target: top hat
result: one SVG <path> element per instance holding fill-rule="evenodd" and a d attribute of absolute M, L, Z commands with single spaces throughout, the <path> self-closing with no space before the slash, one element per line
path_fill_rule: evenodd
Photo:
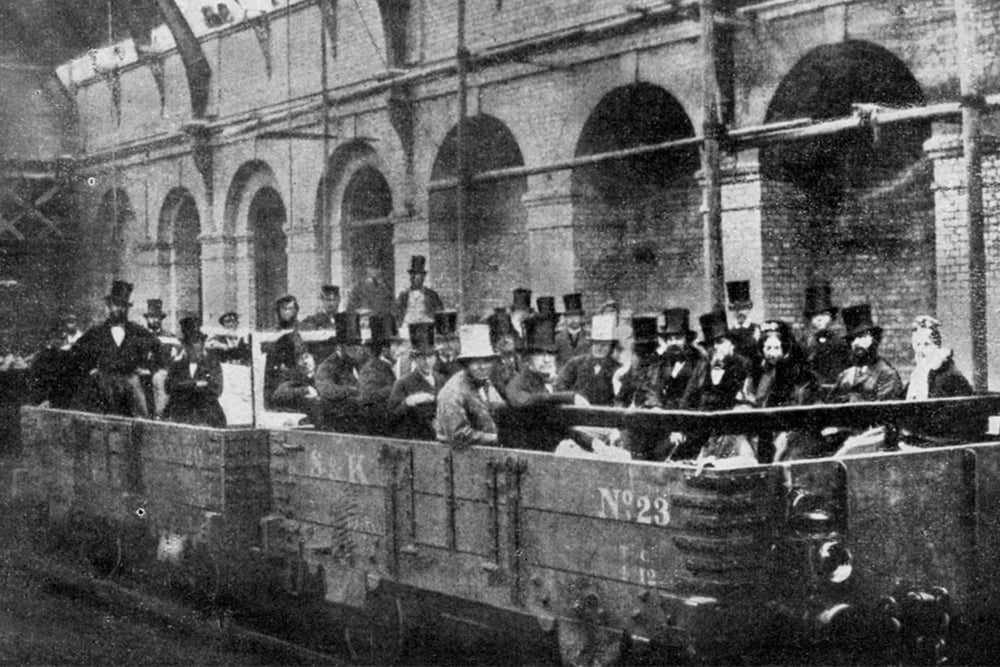
<path fill-rule="evenodd" d="M 655 343 L 657 339 L 657 316 L 654 314 L 640 315 L 633 316 L 631 320 L 633 333 L 633 342 L 638 344 L 649 343 Z"/>
<path fill-rule="evenodd" d="M 543 296 L 536 299 L 537 314 L 554 318 L 557 316 L 555 308 L 555 298 L 550 296 Z"/>
<path fill-rule="evenodd" d="M 664 326 L 660 333 L 661 336 L 680 335 L 685 335 L 692 339 L 696 334 L 690 329 L 689 322 L 689 310 L 684 308 L 668 308 L 663 311 L 664 322 Z"/>
<path fill-rule="evenodd" d="M 846 331 L 845 337 L 849 339 L 859 336 L 867 332 L 871 332 L 876 337 L 880 336 L 882 332 L 882 328 L 875 325 L 872 319 L 870 304 L 859 304 L 842 309 L 842 315 Z"/>
<path fill-rule="evenodd" d="M 391 342 L 401 340 L 398 334 L 398 330 L 394 319 L 392 315 L 387 313 L 375 313 L 370 317 L 369 324 L 371 332 L 371 338 L 368 342 L 375 346 L 385 345 Z"/>
<path fill-rule="evenodd" d="M 732 281 L 726 283 L 726 287 L 729 304 L 731 309 L 747 309 L 752 308 L 753 303 L 750 297 L 750 281 Z"/>
<path fill-rule="evenodd" d="M 110 292 L 105 298 L 106 302 L 122 306 L 131 306 L 130 298 L 133 287 L 132 283 L 116 280 L 112 284 Z"/>
<path fill-rule="evenodd" d="M 336 336 L 336 342 L 343 344 L 359 344 L 362 339 L 360 328 L 360 318 L 358 314 L 354 312 L 339 312 L 334 315 L 334 320 Z"/>
<path fill-rule="evenodd" d="M 59 320 L 62 324 L 75 323 L 79 320 L 76 314 L 71 312 L 67 312 Z"/>
<path fill-rule="evenodd" d="M 421 255 L 413 255 L 411 258 L 411 265 L 407 272 L 414 273 L 426 274 L 426 257 Z"/>
<path fill-rule="evenodd" d="M 490 327 L 486 324 L 466 324 L 459 327 L 460 351 L 457 360 L 484 359 L 492 359 L 497 356 L 493 349 L 490 338 Z"/>
<path fill-rule="evenodd" d="M 408 331 L 411 350 L 413 353 L 426 355 L 434 353 L 435 339 L 435 328 L 433 322 L 423 321 L 413 322 L 408 325 Z"/>
<path fill-rule="evenodd" d="M 340 297 L 340 287 L 336 285 L 331 285 L 327 284 L 321 286 L 321 294 L 324 296 L 333 296 Z"/>
<path fill-rule="evenodd" d="M 163 303 L 162 299 L 156 298 L 151 299 L 147 299 L 147 309 L 143 316 L 147 318 L 156 317 L 162 319 L 166 316 L 163 310 Z"/>
<path fill-rule="evenodd" d="M 286 294 L 277 298 L 275 301 L 276 308 L 279 308 L 288 303 L 297 303 L 296 297 L 290 294 Z"/>
<path fill-rule="evenodd" d="M 218 319 L 219 324 L 224 326 L 224 321 L 229 318 L 234 318 L 238 320 L 238 313 L 235 311 L 227 311 L 220 315 Z"/>
<path fill-rule="evenodd" d="M 805 293 L 805 300 L 804 315 L 808 318 L 823 312 L 828 312 L 835 317 L 839 309 L 832 304 L 831 286 L 827 280 L 816 282 L 807 286 Z"/>
<path fill-rule="evenodd" d="M 716 310 L 700 316 L 699 320 L 702 331 L 703 340 L 707 343 L 714 343 L 719 339 L 729 335 L 726 312 L 720 310 Z"/>
<path fill-rule="evenodd" d="M 617 312 L 619 308 L 619 304 L 617 300 L 613 298 L 608 298 L 601 306 L 601 312 L 603 313 L 612 311 Z"/>
<path fill-rule="evenodd" d="M 434 325 L 436 336 L 443 338 L 454 338 L 457 333 L 457 319 L 458 315 L 457 311 L 450 310 L 434 312 Z"/>
<path fill-rule="evenodd" d="M 513 297 L 512 310 L 518 310 L 531 311 L 531 299 L 532 293 L 530 289 L 524 288 L 517 288 L 513 290 Z"/>
<path fill-rule="evenodd" d="M 614 342 L 617 338 L 615 332 L 617 318 L 614 313 L 605 313 L 592 316 L 591 330 L 589 338 L 592 342 Z"/>
<path fill-rule="evenodd" d="M 497 308 L 492 315 L 487 318 L 487 322 L 491 344 L 495 344 L 502 337 L 508 335 L 515 335 L 515 331 L 513 325 L 510 314 L 501 308 Z"/>
<path fill-rule="evenodd" d="M 566 315 L 583 315 L 582 296 L 579 292 L 563 295 L 564 311 Z"/>
<path fill-rule="evenodd" d="M 201 323 L 200 318 L 193 316 L 188 316 L 181 319 L 179 323 L 181 332 L 181 342 L 184 344 L 189 344 L 197 340 L 204 340 L 205 336 L 200 330 Z"/>
<path fill-rule="evenodd" d="M 534 352 L 555 353 L 557 349 L 555 339 L 556 319 L 550 316 L 540 314 L 525 320 L 525 352 L 530 353 Z"/>

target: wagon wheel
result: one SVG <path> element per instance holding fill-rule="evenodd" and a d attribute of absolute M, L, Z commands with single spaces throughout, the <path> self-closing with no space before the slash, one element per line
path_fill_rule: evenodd
<path fill-rule="evenodd" d="M 557 635 L 562 664 L 572 667 L 603 667 L 618 664 L 622 657 L 623 635 L 620 631 L 604 628 L 587 623 L 561 619 L 558 624 Z"/>
<path fill-rule="evenodd" d="M 355 615 L 348 619 L 344 631 L 345 640 L 353 663 L 366 665 L 387 665 L 397 663 L 402 656 L 405 646 L 406 630 L 402 604 L 396 596 L 376 600 L 365 613 Z"/>

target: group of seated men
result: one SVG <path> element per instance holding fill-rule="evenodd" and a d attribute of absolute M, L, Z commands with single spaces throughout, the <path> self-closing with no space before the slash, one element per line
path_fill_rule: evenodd
<path fill-rule="evenodd" d="M 866 303 L 843 309 L 844 337 L 830 330 L 839 309 L 832 305 L 829 283 L 818 283 L 807 288 L 805 315 L 813 329 L 799 341 L 789 323 L 778 320 L 749 324 L 749 287 L 746 282 L 727 284 L 735 325 L 729 326 L 727 312 L 713 311 L 700 316 L 701 341 L 690 325 L 689 310 L 679 308 L 622 318 L 614 301 L 605 304 L 586 329 L 581 294 L 564 295 L 564 312 L 556 313 L 553 297 L 540 297 L 532 310 L 530 290 L 515 289 L 512 308 L 498 308 L 480 321 L 457 327 L 457 312 L 444 310 L 407 317 L 407 336 L 400 336 L 393 313 L 331 312 L 326 315 L 333 328 L 330 346 L 317 361 L 296 333 L 297 302 L 290 296 L 277 302 L 283 326 L 290 329 L 269 355 L 266 392 L 272 408 L 302 411 L 321 429 L 443 441 L 459 448 L 490 443 L 575 452 L 652 461 L 738 456 L 760 461 L 829 455 L 853 439 L 878 437 L 878 428 L 830 433 L 801 431 L 772 434 L 622 433 L 583 428 L 566 429 L 556 439 L 546 419 L 550 405 L 603 405 L 636 409 L 731 410 L 842 402 L 949 397 L 973 393 L 942 343 L 939 322 L 925 315 L 913 321 L 912 342 L 916 364 L 908 385 L 879 353 L 882 332 Z M 914 427 L 911 441 L 926 444 L 982 434 L 981 425 L 937 419 Z M 336 290 L 328 285 L 324 297 Z"/>

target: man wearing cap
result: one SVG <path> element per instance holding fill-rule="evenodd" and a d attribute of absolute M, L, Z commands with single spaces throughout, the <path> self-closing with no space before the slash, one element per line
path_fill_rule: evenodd
<path fill-rule="evenodd" d="M 583 328 L 583 320 L 584 312 L 582 306 L 582 295 L 578 293 L 563 295 L 564 308 L 563 321 L 564 327 L 556 336 L 556 360 L 557 368 L 562 368 L 573 358 L 587 352 L 590 342 Z"/>
<path fill-rule="evenodd" d="M 169 398 L 163 417 L 168 421 L 222 428 L 226 426 L 225 414 L 219 402 L 223 389 L 223 375 L 219 361 L 210 355 L 205 355 L 205 336 L 200 330 L 200 321 L 195 317 L 184 317 L 180 322 L 183 353 L 171 363 L 168 369 L 165 385 Z"/>
<path fill-rule="evenodd" d="M 804 314 L 811 328 L 804 345 L 806 364 L 823 385 L 834 386 L 839 375 L 850 363 L 850 348 L 844 340 L 830 328 L 838 312 L 838 308 L 832 304 L 831 288 L 828 281 L 819 281 L 806 287 Z"/>
<path fill-rule="evenodd" d="M 388 400 L 388 412 L 393 425 L 393 437 L 427 440 L 435 440 L 434 421 L 436 409 L 436 396 L 446 379 L 434 370 L 435 352 L 435 328 L 433 322 L 414 322 L 409 325 L 410 347 L 410 354 L 413 370 L 395 382 Z"/>
<path fill-rule="evenodd" d="M 396 301 L 395 316 L 401 327 L 408 326 L 411 322 L 431 320 L 436 313 L 444 308 L 439 295 L 433 290 L 423 285 L 427 275 L 426 266 L 426 257 L 414 254 L 411 258 L 411 265 L 408 271 L 410 283 L 410 287 L 399 294 Z"/>
<path fill-rule="evenodd" d="M 250 363 L 251 355 L 250 347 L 246 339 L 238 333 L 239 319 L 238 313 L 234 311 L 227 311 L 218 318 L 218 322 L 226 332 L 213 335 L 206 341 L 205 348 L 210 351 L 222 363 L 242 364 L 246 365 Z"/>
<path fill-rule="evenodd" d="M 693 344 L 696 334 L 689 326 L 689 310 L 682 308 L 669 308 L 663 311 L 664 326 L 659 335 L 659 375 L 657 382 L 660 393 L 659 402 L 661 407 L 668 409 L 680 409 L 688 385 L 695 369 L 704 357 Z"/>
<path fill-rule="evenodd" d="M 759 346 L 760 328 L 749 320 L 749 314 L 753 307 L 753 303 L 750 297 L 750 281 L 732 281 L 726 283 L 727 295 L 729 303 L 729 309 L 734 313 L 735 326 L 731 328 L 732 339 L 736 347 L 736 353 L 753 363 L 759 362 Z"/>
<path fill-rule="evenodd" d="M 108 314 L 105 321 L 84 333 L 73 347 L 74 367 L 91 380 L 82 397 L 82 402 L 91 410 L 133 417 L 149 417 L 149 410 L 145 394 L 140 381 L 140 374 L 149 375 L 158 344 L 155 338 L 148 330 L 128 320 L 129 301 L 133 287 L 131 283 L 115 280 L 105 302 Z"/>
<path fill-rule="evenodd" d="M 399 354 L 403 341 L 399 336 L 392 314 L 372 314 L 370 321 L 372 336 L 368 344 L 370 351 L 370 357 L 359 373 L 358 401 L 366 417 L 368 433 L 375 435 L 388 435 L 391 426 L 386 418 L 388 401 L 397 378 L 394 369 L 396 358 Z"/>
<path fill-rule="evenodd" d="M 359 432 L 363 425 L 359 417 L 359 408 L 357 400 L 359 381 L 359 370 L 367 360 L 361 338 L 358 314 L 350 312 L 338 312 L 334 317 L 335 321 L 337 345 L 335 351 L 318 365 L 315 376 L 315 386 L 320 398 L 320 414 L 318 426 L 324 429 L 347 433 Z"/>
<path fill-rule="evenodd" d="M 492 384 L 501 397 L 507 400 L 506 391 L 508 384 L 517 374 L 520 370 L 521 364 L 519 349 L 523 344 L 523 338 L 517 335 L 510 315 L 502 308 L 496 308 L 494 312 L 487 320 L 490 340 L 497 357 L 493 365 L 490 378 Z"/>
<path fill-rule="evenodd" d="M 299 309 L 297 299 L 290 294 L 279 297 L 275 303 L 279 330 L 287 330 L 284 334 L 276 340 L 267 353 L 264 382 L 264 395 L 265 405 L 270 405 L 272 395 L 285 374 L 295 368 L 300 354 L 306 350 L 304 343 L 298 329 L 297 317 Z"/>
<path fill-rule="evenodd" d="M 372 313 L 391 313 L 395 311 L 396 305 L 393 299 L 392 286 L 386 279 L 385 272 L 380 266 L 370 265 L 365 267 L 363 280 L 356 284 L 349 295 L 346 310 L 359 311 L 366 309 Z"/>
<path fill-rule="evenodd" d="M 614 402 L 614 392 L 613 377 L 621 365 L 610 356 L 615 340 L 616 315 L 612 313 L 594 315 L 589 338 L 589 350 L 569 360 L 561 369 L 554 386 L 555 391 L 571 391 L 581 394 L 593 405 L 611 406 Z"/>
<path fill-rule="evenodd" d="M 460 350 L 457 323 L 457 311 L 451 310 L 447 311 L 440 311 L 434 314 L 434 334 L 436 357 L 434 364 L 434 371 L 440 375 L 446 380 L 463 368 L 457 360 Z"/>
<path fill-rule="evenodd" d="M 321 286 L 320 297 L 322 309 L 306 318 L 301 322 L 301 330 L 335 330 L 334 315 L 338 312 L 340 303 L 340 289 L 338 285 L 328 285 Z"/>
<path fill-rule="evenodd" d="M 489 326 L 485 324 L 462 325 L 459 331 L 461 346 L 459 360 L 463 365 L 463 370 L 457 373 L 445 383 L 438 395 L 435 425 L 437 440 L 449 444 L 455 449 L 462 450 L 474 445 L 496 445 L 498 440 L 497 429 L 490 407 L 503 405 L 504 401 L 490 383 L 490 375 L 496 355 L 490 342 Z"/>

